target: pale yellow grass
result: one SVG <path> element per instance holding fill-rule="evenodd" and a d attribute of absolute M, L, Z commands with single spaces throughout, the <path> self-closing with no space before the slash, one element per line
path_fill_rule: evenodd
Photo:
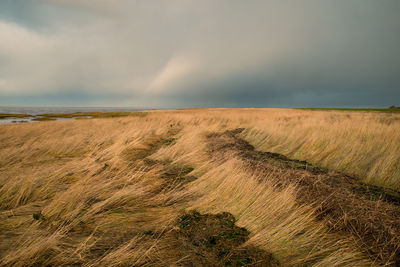
<path fill-rule="evenodd" d="M 195 182 L 191 190 L 204 195 L 192 203 L 192 208 L 205 212 L 217 213 L 227 211 L 233 214 L 238 220 L 238 225 L 248 228 L 253 234 L 248 243 L 272 251 L 276 257 L 280 259 L 283 264 L 293 266 L 308 264 L 315 266 L 342 266 L 346 265 L 357 266 L 365 266 L 371 264 L 364 258 L 362 254 L 353 249 L 350 240 L 343 237 L 330 235 L 324 230 L 324 225 L 315 221 L 313 212 L 307 206 L 298 206 L 295 201 L 295 188 L 290 186 L 280 190 L 272 184 L 265 182 L 260 183 L 257 178 L 248 174 L 250 171 L 246 170 L 238 161 L 232 160 L 208 172 Z M 263 177 L 267 182 L 269 177 Z"/>
<path fill-rule="evenodd" d="M 267 113 L 263 116 L 258 115 L 257 121 L 252 123 L 251 127 L 242 136 L 259 150 L 282 153 L 292 158 L 309 161 L 313 164 L 357 176 L 366 182 L 399 190 L 400 186 L 400 114 L 392 114 L 373 112 L 310 111 L 309 111 L 292 110 L 288 111 L 278 111 Z"/>
<path fill-rule="evenodd" d="M 396 116 L 387 114 L 341 113 L 275 110 L 199 110 L 151 112 L 146 117 L 102 119 L 0 126 L 0 240 L 0 256 L 2 265 L 28 266 L 41 264 L 60 265 L 111 266 L 132 265 L 165 266 L 178 264 L 166 258 L 162 249 L 163 233 L 172 229 L 176 219 L 186 210 L 196 209 L 202 212 L 231 212 L 238 220 L 238 224 L 251 232 L 249 243 L 270 251 L 283 265 L 342 266 L 373 266 L 348 237 L 329 233 L 321 222 L 316 221 L 313 210 L 307 206 L 299 206 L 295 201 L 296 187 L 277 188 L 266 176 L 261 184 L 251 169 L 247 169 L 234 159 L 221 164 L 211 161 L 207 152 L 206 137 L 209 133 L 242 127 L 248 129 L 241 135 L 259 149 L 278 151 L 297 158 L 309 160 L 317 164 L 366 177 L 369 181 L 396 188 L 399 184 L 399 141 L 399 123 Z M 199 178 L 182 189 L 165 189 L 159 173 L 163 164 L 188 165 L 196 169 L 190 174 Z M 135 159 L 140 153 L 150 159 L 162 162 L 151 166 L 141 159 Z M 151 151 L 155 144 L 170 137 L 176 140 Z M 42 216 L 38 221 L 31 218 L 34 213 Z"/>

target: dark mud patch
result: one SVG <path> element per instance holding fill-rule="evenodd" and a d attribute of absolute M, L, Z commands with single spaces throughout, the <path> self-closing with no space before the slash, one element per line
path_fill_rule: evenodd
<path fill-rule="evenodd" d="M 278 262 L 274 259 L 270 253 L 255 247 L 243 245 L 249 238 L 249 232 L 246 228 L 238 227 L 235 223 L 235 219 L 232 214 L 225 212 L 218 214 L 201 214 L 195 211 L 192 211 L 180 217 L 176 223 L 177 227 L 169 233 L 168 241 L 170 245 L 166 250 L 170 251 L 169 255 L 173 258 L 179 259 L 179 266 L 279 266 Z"/>
<path fill-rule="evenodd" d="M 366 184 L 361 182 L 357 186 L 353 187 L 353 191 L 354 193 L 362 195 L 372 200 L 380 200 L 391 203 L 394 205 L 400 206 L 400 193 L 393 190 L 392 190 L 378 186 Z"/>
<path fill-rule="evenodd" d="M 237 136 L 243 129 L 236 130 L 210 134 L 207 139 L 209 154 L 217 162 L 222 162 L 234 157 L 240 159 L 260 180 L 269 179 L 273 183 L 283 187 L 290 184 L 296 184 L 298 189 L 297 200 L 298 204 L 306 204 L 315 208 L 316 218 L 323 221 L 332 231 L 351 236 L 359 246 L 372 260 L 381 264 L 400 266 L 400 206 L 398 205 L 400 201 L 399 192 L 395 192 L 382 188 L 363 184 L 360 179 L 339 173 L 322 169 L 303 161 L 292 160 L 280 154 L 255 151 L 254 147 Z"/>

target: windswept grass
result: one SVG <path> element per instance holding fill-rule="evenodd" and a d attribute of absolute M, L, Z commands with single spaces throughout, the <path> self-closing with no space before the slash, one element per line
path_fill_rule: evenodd
<path fill-rule="evenodd" d="M 260 150 L 280 153 L 296 159 L 305 160 L 316 165 L 354 175 L 368 183 L 400 190 L 400 115 L 396 114 L 330 111 L 332 112 L 316 111 L 307 111 L 294 110 L 285 112 L 272 112 L 267 116 L 261 118 L 244 133 L 243 137 Z"/>
<path fill-rule="evenodd" d="M 206 255 L 215 265 L 239 259 L 245 263 L 262 256 L 272 264 L 286 266 L 373 266 L 377 264 L 395 264 L 396 252 L 386 254 L 377 261 L 377 255 L 371 255 L 348 233 L 335 231 L 322 219 L 312 204 L 298 201 L 299 188 L 296 183 L 278 183 L 287 173 L 279 170 L 279 165 L 272 173 L 259 172 L 244 161 L 227 145 L 223 161 L 211 155 L 208 135 L 238 128 L 246 128 L 239 136 L 254 144 L 257 149 L 279 152 L 292 157 L 311 161 L 315 164 L 358 175 L 367 181 L 394 188 L 399 185 L 398 168 L 400 146 L 398 140 L 399 119 L 396 114 L 326 112 L 295 110 L 246 109 L 241 110 L 217 109 L 204 110 L 148 111 L 146 116 L 127 116 L 105 120 L 97 119 L 0 126 L 0 241 L 0 264 L 6 266 L 84 265 L 89 266 L 178 266 L 199 263 L 194 255 Z M 209 236 L 201 230 L 218 217 L 217 213 L 235 223 Z M 191 210 L 197 210 L 200 228 L 191 233 L 181 227 L 182 219 Z M 228 244 L 218 243 L 235 231 L 245 233 L 245 237 L 228 249 L 228 254 L 212 254 Z M 242 256 L 253 258 L 242 260 Z"/>

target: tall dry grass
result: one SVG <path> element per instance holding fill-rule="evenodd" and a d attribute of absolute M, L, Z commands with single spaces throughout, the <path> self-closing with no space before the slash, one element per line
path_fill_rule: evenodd
<path fill-rule="evenodd" d="M 144 117 L 45 122 L 26 125 L 0 125 L 0 264 L 13 266 L 58 265 L 115 266 L 127 265 L 162 266 L 176 265 L 179 260 L 168 257 L 163 249 L 164 234 L 174 227 L 175 220 L 186 210 L 192 209 L 215 213 L 225 211 L 232 213 L 238 220 L 238 224 L 251 232 L 249 243 L 268 250 L 284 265 L 341 266 L 363 266 L 374 265 L 359 250 L 349 237 L 330 233 L 315 217 L 314 211 L 309 206 L 300 206 L 295 202 L 296 186 L 279 188 L 266 177 L 261 184 L 254 173 L 233 159 L 221 165 L 212 161 L 207 153 L 205 137 L 209 133 L 242 127 L 246 128 L 243 137 L 260 149 L 277 151 L 295 157 L 309 160 L 321 165 L 366 177 L 369 181 L 396 188 L 398 181 L 399 144 L 395 142 L 398 137 L 398 121 L 396 116 L 387 114 L 341 113 L 275 110 L 221 110 L 152 111 Z M 167 187 L 160 174 L 165 166 L 193 166 L 192 175 L 199 178 L 182 188 Z M 379 163 L 386 162 L 388 168 L 384 171 L 377 167 Z M 39 220 L 33 219 L 33 214 L 38 214 Z M 387 139 L 376 139 L 379 134 Z"/>
<path fill-rule="evenodd" d="M 358 177 L 369 183 L 400 190 L 400 115 L 372 112 L 310 111 L 291 110 L 265 113 L 265 117 L 260 118 L 242 136 L 260 150 L 281 153 L 292 158 L 308 161 L 316 165 L 350 174 Z"/>

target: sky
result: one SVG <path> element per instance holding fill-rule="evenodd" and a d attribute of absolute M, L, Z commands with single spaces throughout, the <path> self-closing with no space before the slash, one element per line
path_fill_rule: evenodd
<path fill-rule="evenodd" d="M 396 0 L 249 0 L 157 0 L 151 1 L 117 0 L 0 0 L 0 105 L 49 106 L 119 106 L 143 108 L 240 107 L 386 107 L 400 104 L 400 1 Z"/>

